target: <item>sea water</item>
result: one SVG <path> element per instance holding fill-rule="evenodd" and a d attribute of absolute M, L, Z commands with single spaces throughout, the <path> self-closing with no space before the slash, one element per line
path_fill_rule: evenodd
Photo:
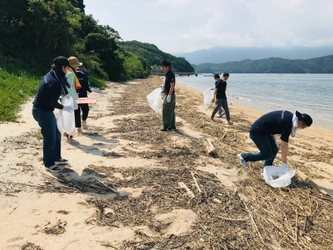
<path fill-rule="evenodd" d="M 247 106 L 247 107 L 267 112 L 275 110 L 288 110 L 292 112 L 298 111 L 302 113 L 308 113 L 313 119 L 313 124 L 331 129 L 333 129 L 333 74 L 230 74 L 227 84 L 227 95 L 228 101 Z M 215 81 L 212 74 L 210 77 L 205 74 L 200 74 L 197 76 L 180 76 L 176 77 L 176 81 L 194 89 L 204 92 L 207 89 L 215 86 Z"/>

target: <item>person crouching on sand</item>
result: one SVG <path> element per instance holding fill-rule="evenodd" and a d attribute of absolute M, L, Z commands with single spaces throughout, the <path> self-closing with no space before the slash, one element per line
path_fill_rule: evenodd
<path fill-rule="evenodd" d="M 278 150 L 275 134 L 280 134 L 282 142 L 281 147 L 282 163 L 279 167 L 287 168 L 288 143 L 290 134 L 294 138 L 298 129 L 303 129 L 311 126 L 312 122 L 312 118 L 307 114 L 298 112 L 293 113 L 285 110 L 273 111 L 262 116 L 252 124 L 250 131 L 250 137 L 256 145 L 260 152 L 256 153 L 245 153 L 237 155 L 243 168 L 246 169 L 247 162 L 254 161 L 265 160 L 264 166 L 271 166 L 277 154 Z"/>

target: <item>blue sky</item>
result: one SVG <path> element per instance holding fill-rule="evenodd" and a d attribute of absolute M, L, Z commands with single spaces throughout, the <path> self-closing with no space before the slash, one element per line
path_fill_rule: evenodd
<path fill-rule="evenodd" d="M 101 24 L 107 24 L 118 31 L 124 41 L 135 40 L 154 44 L 163 51 L 170 53 L 182 53 L 219 46 L 244 47 L 284 47 L 299 46 L 310 47 L 333 46 L 333 0 L 84 0 L 86 14 L 91 14 Z"/>

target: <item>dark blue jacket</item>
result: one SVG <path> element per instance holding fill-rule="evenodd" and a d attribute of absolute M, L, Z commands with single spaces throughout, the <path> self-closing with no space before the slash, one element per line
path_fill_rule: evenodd
<path fill-rule="evenodd" d="M 43 78 L 39 85 L 33 104 L 34 107 L 39 109 L 49 111 L 53 111 L 56 107 L 57 109 L 61 109 L 64 107 L 58 101 L 59 98 L 61 94 L 61 86 L 58 80 L 52 72 L 50 70 Z M 59 79 L 63 76 L 57 75 Z"/>

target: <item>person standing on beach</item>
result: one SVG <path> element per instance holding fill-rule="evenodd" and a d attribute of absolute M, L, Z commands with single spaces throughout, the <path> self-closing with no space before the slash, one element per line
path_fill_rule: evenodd
<path fill-rule="evenodd" d="M 78 108 L 77 99 L 78 99 L 77 95 L 76 88 L 82 88 L 75 73 L 75 70 L 71 64 L 71 62 L 69 61 L 71 66 L 70 66 L 68 71 L 66 75 L 67 80 L 70 85 L 70 89 L 69 87 L 68 90 L 69 96 L 71 96 L 73 100 L 74 106 L 73 105 L 74 111 L 75 113 Z M 73 135 L 75 131 L 74 129 L 71 134 L 66 133 L 63 135 L 67 137 L 67 142 L 69 143 L 73 143 Z M 75 119 L 74 114 L 73 112 L 73 119 Z"/>
<path fill-rule="evenodd" d="M 91 93 L 92 91 L 89 86 L 90 84 L 87 76 L 83 71 L 79 70 L 79 66 L 83 66 L 83 63 L 79 61 L 76 57 L 72 56 L 73 57 L 68 58 L 70 64 L 74 69 L 78 80 L 81 86 L 81 88 L 77 89 L 78 97 L 81 98 L 87 98 L 87 92 Z M 86 121 L 88 117 L 89 111 L 89 105 L 87 104 L 81 104 L 77 105 L 79 106 L 77 110 L 75 110 L 75 125 L 77 129 L 78 132 L 82 132 L 82 126 L 84 128 L 83 129 L 87 129 L 87 125 Z M 82 111 L 82 122 L 81 119 L 81 109 Z"/>
<path fill-rule="evenodd" d="M 43 163 L 47 170 L 51 172 L 59 172 L 63 170 L 63 165 L 69 162 L 61 157 L 61 135 L 57 127 L 56 119 L 53 111 L 56 108 L 69 112 L 73 112 L 73 106 L 64 106 L 58 102 L 60 95 L 64 96 L 68 94 L 68 89 L 70 86 L 66 79 L 65 75 L 67 74 L 70 65 L 68 59 L 62 56 L 58 56 L 53 60 L 54 64 L 49 72 L 45 75 L 40 83 L 33 102 L 32 114 L 34 118 L 38 123 L 41 129 L 41 132 L 43 136 Z"/>
<path fill-rule="evenodd" d="M 225 113 L 224 109 L 223 111 L 222 104 L 219 108 L 218 113 L 219 113 L 219 117 L 222 117 Z M 215 75 L 214 74 L 215 84 L 215 88 L 211 88 L 211 90 L 215 90 L 216 87 L 218 82 L 220 82 L 215 79 Z M 214 93 L 215 95 L 215 92 Z"/>
<path fill-rule="evenodd" d="M 174 73 L 170 70 L 170 62 L 164 60 L 161 64 L 161 68 L 162 70 L 165 74 L 165 82 L 163 88 L 164 95 L 163 100 L 163 129 L 160 131 L 167 131 L 174 130 L 176 129 L 175 120 L 175 105 L 176 101 L 175 90 L 175 85 L 176 81 Z"/>
<path fill-rule="evenodd" d="M 287 168 L 288 143 L 290 134 L 294 138 L 298 129 L 303 129 L 311 126 L 312 122 L 312 118 L 307 114 L 298 112 L 293 113 L 285 110 L 273 111 L 262 116 L 252 124 L 250 131 L 250 137 L 256 145 L 260 152 L 256 153 L 246 153 L 237 155 L 243 168 L 246 169 L 246 165 L 248 161 L 254 161 L 265 160 L 264 166 L 271 166 L 277 154 L 278 150 L 275 134 L 280 134 L 282 142 L 281 147 L 282 163 L 279 167 Z"/>
<path fill-rule="evenodd" d="M 215 88 L 212 89 L 215 90 L 212 100 L 212 102 L 216 101 L 215 102 L 216 105 L 211 115 L 211 120 L 214 121 L 214 117 L 217 112 L 223 108 L 225 112 L 226 116 L 226 119 L 229 125 L 231 125 L 230 116 L 227 99 L 226 94 L 227 81 L 229 77 L 229 73 L 228 74 L 227 72 L 223 73 L 223 76 L 221 80 L 219 74 L 214 74 L 215 84 Z"/>

